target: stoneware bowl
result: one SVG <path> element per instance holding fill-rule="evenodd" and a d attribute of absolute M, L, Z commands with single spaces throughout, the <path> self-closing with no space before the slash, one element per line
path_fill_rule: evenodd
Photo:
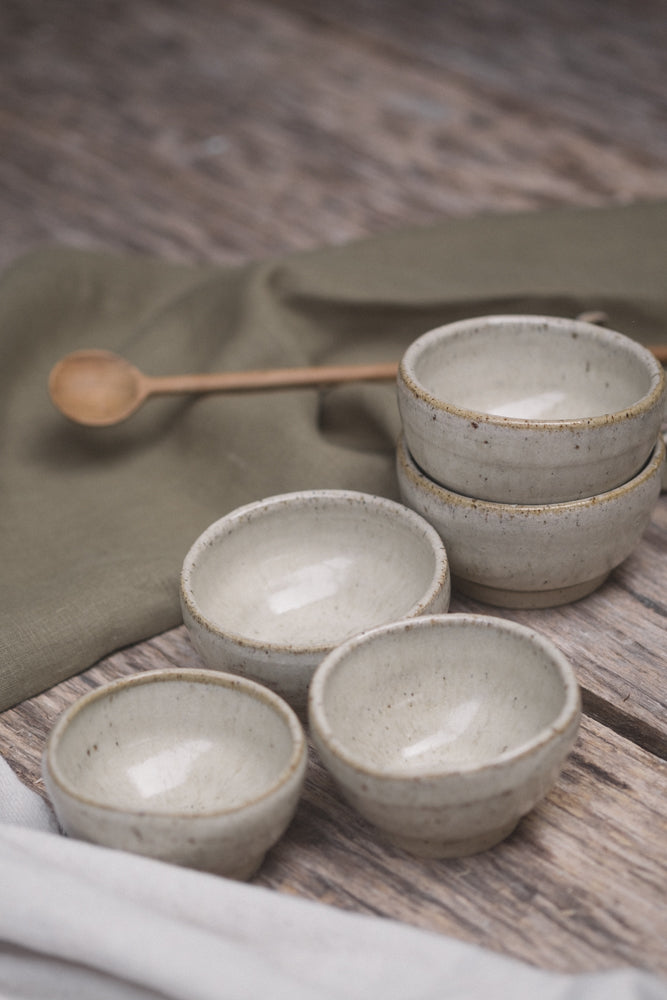
<path fill-rule="evenodd" d="M 568 661 L 549 640 L 521 624 L 485 616 L 454 614 L 394 623 L 356 637 L 332 652 L 318 668 L 310 689 L 309 712 L 312 737 L 320 757 L 347 801 L 396 845 L 415 855 L 438 858 L 463 856 L 490 848 L 509 835 L 521 817 L 549 792 L 576 737 L 580 718 L 580 691 Z"/>
<path fill-rule="evenodd" d="M 293 710 L 273 693 L 246 679 L 211 671 L 172 669 L 148 672 L 110 683 L 84 696 L 62 714 L 49 736 L 43 759 L 44 782 L 62 828 L 73 837 L 238 879 L 249 878 L 259 867 L 268 849 L 281 837 L 294 814 L 304 780 L 307 756 L 304 732 Z"/>
<path fill-rule="evenodd" d="M 539 608 L 568 603 L 588 595 L 603 583 L 609 573 L 629 556 L 647 527 L 660 493 L 665 444 L 659 436 L 649 459 L 641 471 L 626 484 L 591 498 L 548 505 L 515 505 L 476 500 L 448 490 L 428 479 L 415 463 L 401 439 L 397 448 L 397 473 L 403 501 L 427 519 L 439 532 L 447 548 L 454 586 L 463 593 L 493 605 L 518 608 Z"/>
<path fill-rule="evenodd" d="M 209 667 L 244 674 L 272 688 L 301 712 L 305 712 L 308 686 L 315 667 L 333 647 L 358 632 L 395 619 L 448 610 L 450 595 L 450 572 L 444 546 L 436 531 L 422 518 L 399 503 L 362 493 L 324 490 L 284 494 L 243 506 L 211 525 L 193 545 L 184 562 L 181 577 L 181 601 L 184 620 L 194 644 Z"/>
<path fill-rule="evenodd" d="M 416 462 L 431 479 L 462 495 L 506 503 L 552 503 L 584 498 L 608 491 L 634 477 L 647 460 L 655 444 L 664 410 L 666 390 L 664 369 L 649 350 L 624 335 L 585 322 L 540 316 L 490 316 L 458 322 L 430 331 L 412 343 L 401 360 L 398 377 L 398 401 L 406 443 Z"/>

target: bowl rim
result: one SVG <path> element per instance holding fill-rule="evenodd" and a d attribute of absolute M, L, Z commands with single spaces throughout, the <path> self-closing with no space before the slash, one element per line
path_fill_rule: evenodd
<path fill-rule="evenodd" d="M 667 391 L 667 378 L 663 366 L 647 347 L 623 333 L 579 319 L 531 314 L 490 314 L 458 320 L 429 330 L 417 337 L 406 349 L 399 363 L 397 379 L 399 389 L 402 384 L 412 396 L 425 403 L 432 409 L 471 422 L 500 427 L 549 432 L 562 428 L 578 428 L 595 429 L 645 414 L 658 406 L 660 399 Z M 563 332 L 568 330 L 580 336 L 604 341 L 630 352 L 643 362 L 650 377 L 650 389 L 630 406 L 617 411 L 591 416 L 544 420 L 529 418 L 504 416 L 459 406 L 445 401 L 432 394 L 418 379 L 415 372 L 415 363 L 423 350 L 438 342 L 472 332 L 482 324 L 492 327 L 506 326 L 513 323 L 531 326 L 546 325 Z"/>
<path fill-rule="evenodd" d="M 328 503 L 362 506 L 366 508 L 380 508 L 401 518 L 402 522 L 424 538 L 434 556 L 434 570 L 427 588 L 418 600 L 400 616 L 410 618 L 426 612 L 430 604 L 445 588 L 450 577 L 450 567 L 445 545 L 437 531 L 424 517 L 401 502 L 378 495 L 347 489 L 312 489 L 278 494 L 240 506 L 215 521 L 202 532 L 192 545 L 185 557 L 180 574 L 180 596 L 190 616 L 211 634 L 222 637 L 244 649 L 271 655 L 324 655 L 338 643 L 306 643 L 290 642 L 278 643 L 252 637 L 223 627 L 200 611 L 193 592 L 192 579 L 198 557 L 224 533 L 235 528 L 238 522 L 258 518 L 267 510 L 282 505 L 307 506 L 312 500 L 321 500 Z"/>
<path fill-rule="evenodd" d="M 272 798 L 293 780 L 298 780 L 300 772 L 305 773 L 307 758 L 307 744 L 304 730 L 295 712 L 281 697 L 262 685 L 248 678 L 215 670 L 176 667 L 150 670 L 104 683 L 80 697 L 61 713 L 48 736 L 42 756 L 43 768 L 56 788 L 71 799 L 104 812 L 136 817 L 149 817 L 153 820 L 165 820 L 182 819 L 187 821 L 208 820 L 219 817 L 231 817 Z M 74 718 L 93 704 L 119 692 L 154 683 L 172 683 L 179 684 L 183 682 L 218 686 L 264 702 L 285 723 L 290 736 L 292 747 L 288 761 L 277 776 L 262 792 L 234 806 L 217 809 L 204 809 L 193 812 L 174 810 L 153 810 L 149 807 L 130 808 L 114 804 L 81 793 L 63 772 L 58 755 L 60 743 Z"/>
<path fill-rule="evenodd" d="M 594 507 L 599 509 L 603 505 L 614 501 L 638 488 L 659 474 L 666 457 L 666 445 L 660 434 L 657 439 L 644 465 L 634 477 L 606 492 L 587 497 L 554 503 L 536 504 L 507 503 L 474 498 L 454 491 L 430 478 L 418 464 L 410 452 L 405 437 L 401 435 L 397 443 L 397 464 L 419 489 L 427 491 L 445 503 L 500 518 L 505 514 L 513 516 L 535 516 L 547 513 L 557 515 L 573 511 L 580 511 Z"/>
<path fill-rule="evenodd" d="M 308 710 L 311 732 L 337 760 L 349 769 L 380 782 L 442 781 L 473 775 L 480 776 L 499 771 L 543 748 L 555 738 L 566 732 L 581 716 L 581 690 L 571 663 L 553 641 L 535 629 L 513 620 L 485 614 L 462 612 L 425 616 L 411 620 L 401 620 L 360 634 L 333 650 L 316 670 L 310 685 Z M 358 647 L 374 643 L 389 634 L 405 635 L 416 630 L 428 628 L 456 628 L 463 624 L 508 632 L 537 645 L 555 665 L 564 688 L 564 703 L 555 718 L 530 739 L 497 755 L 485 762 L 458 763 L 454 766 L 430 767 L 408 771 L 392 768 L 380 768 L 357 756 L 341 741 L 332 729 L 326 711 L 325 695 L 327 680 L 343 660 L 354 654 Z"/>

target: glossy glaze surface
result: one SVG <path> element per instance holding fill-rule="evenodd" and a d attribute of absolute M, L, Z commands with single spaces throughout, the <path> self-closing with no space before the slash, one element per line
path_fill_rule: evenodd
<path fill-rule="evenodd" d="M 526 627 L 486 616 L 457 614 L 427 617 L 411 622 L 395 623 L 350 641 L 330 654 L 316 672 L 310 691 L 309 714 L 314 743 L 345 797 L 392 840 L 413 853 L 442 857 L 473 853 L 499 841 L 548 790 L 576 736 L 580 713 L 578 685 L 568 662 L 550 642 Z"/>
<path fill-rule="evenodd" d="M 515 321 L 490 322 L 473 327 L 469 324 L 461 325 L 450 337 L 432 338 L 415 357 L 414 375 L 428 393 L 454 407 L 495 416 L 533 420 L 567 420 L 600 416 L 632 408 L 652 390 L 651 373 L 639 355 L 614 349 L 619 343 L 591 334 L 584 343 L 568 323 Z"/>
<path fill-rule="evenodd" d="M 96 698 L 74 715 L 60 736 L 58 750 L 58 771 L 64 783 L 86 799 L 122 809 L 193 813 L 234 809 L 259 797 L 278 782 L 293 753 L 293 737 L 284 721 L 269 704 L 227 687 L 182 680 L 176 689 L 173 684 L 144 684 L 122 689 L 105 697 Z"/>
<path fill-rule="evenodd" d="M 505 503 L 553 503 L 589 497 L 623 484 L 638 472 L 653 448 L 665 407 L 665 377 L 662 367 L 650 351 L 624 335 L 584 322 L 553 317 L 525 316 L 487 316 L 455 323 L 428 332 L 410 345 L 399 365 L 398 399 L 406 442 L 418 465 L 437 483 L 470 497 Z"/>
<path fill-rule="evenodd" d="M 291 702 L 305 704 L 306 690 L 313 669 L 330 648 L 360 631 L 395 619 L 449 608 L 450 587 L 449 570 L 445 549 L 437 533 L 425 520 L 406 507 L 383 498 L 347 491 L 311 491 L 274 497 L 243 507 L 215 523 L 197 540 L 184 561 L 180 587 L 184 617 L 195 644 L 210 666 L 243 672 L 275 688 Z"/>

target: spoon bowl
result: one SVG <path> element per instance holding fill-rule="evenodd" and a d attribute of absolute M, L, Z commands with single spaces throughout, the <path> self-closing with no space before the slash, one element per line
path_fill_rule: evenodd
<path fill-rule="evenodd" d="M 148 388 L 140 371 L 125 359 L 111 352 L 102 350 L 83 350 L 69 354 L 54 366 L 49 376 L 49 390 L 52 401 L 64 415 L 77 422 L 93 426 L 103 426 L 122 421 L 136 411 L 146 398 Z"/>

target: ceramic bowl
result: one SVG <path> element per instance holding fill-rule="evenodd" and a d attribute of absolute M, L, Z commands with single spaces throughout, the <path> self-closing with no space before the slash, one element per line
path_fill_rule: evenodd
<path fill-rule="evenodd" d="M 412 343 L 401 360 L 398 377 L 398 403 L 407 445 L 416 462 L 430 478 L 459 494 L 498 502 L 530 504 L 562 502 L 602 494 L 634 477 L 647 460 L 655 444 L 665 405 L 665 375 L 661 365 L 649 350 L 624 335 L 582 321 L 536 316 L 490 316 L 458 322 L 430 331 Z"/>
<path fill-rule="evenodd" d="M 644 469 L 626 484 L 591 498 L 549 505 L 519 505 L 492 503 L 463 496 L 434 483 L 419 468 L 400 439 L 397 449 L 397 472 L 402 500 L 424 517 L 438 530 L 447 548 L 454 586 L 461 592 L 497 607 L 538 608 L 568 603 L 586 596 L 602 584 L 611 571 L 628 557 L 647 527 L 660 493 L 665 446 L 660 436 Z"/>
<path fill-rule="evenodd" d="M 318 753 L 345 798 L 390 841 L 414 855 L 439 858 L 463 856 L 490 848 L 509 835 L 521 817 L 547 794 L 576 738 L 580 717 L 580 692 L 569 662 L 550 641 L 523 625 L 486 616 L 454 614 L 393 623 L 354 638 L 332 652 L 316 671 L 311 687 L 309 705 L 311 733 Z"/>
<path fill-rule="evenodd" d="M 245 674 L 273 689 L 301 712 L 305 711 L 308 686 L 315 668 L 331 648 L 358 632 L 395 619 L 448 610 L 451 580 L 445 549 L 436 531 L 412 510 L 384 498 L 349 491 L 323 490 L 284 494 L 243 506 L 212 524 L 193 545 L 185 559 L 181 576 L 182 615 L 195 646 L 209 667 Z"/>
<path fill-rule="evenodd" d="M 43 758 L 44 781 L 62 828 L 73 837 L 238 879 L 249 878 L 259 867 L 268 849 L 280 839 L 295 812 L 305 775 L 307 752 L 304 731 L 294 712 L 272 692 L 248 680 L 212 671 L 172 669 L 148 672 L 113 682 L 84 696 L 63 713 L 50 734 Z"/>

